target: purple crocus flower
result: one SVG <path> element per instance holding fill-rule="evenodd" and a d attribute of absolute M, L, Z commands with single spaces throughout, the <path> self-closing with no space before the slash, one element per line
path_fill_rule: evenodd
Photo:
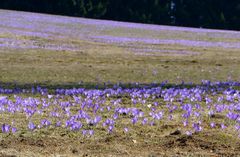
<path fill-rule="evenodd" d="M 143 125 L 147 124 L 148 120 L 148 118 L 144 118 L 142 121 L 142 125 Z"/>
<path fill-rule="evenodd" d="M 188 125 L 188 121 L 183 121 L 183 125 L 186 127 Z"/>
<path fill-rule="evenodd" d="M 225 97 L 222 96 L 218 97 L 217 101 L 220 102 L 221 102 L 225 99 L 223 98 Z"/>
<path fill-rule="evenodd" d="M 102 117 L 100 116 L 96 116 L 93 121 L 94 124 L 96 125 L 98 123 L 102 120 Z"/>
<path fill-rule="evenodd" d="M 16 127 L 12 127 L 12 132 L 13 134 L 17 132 L 17 128 Z"/>
<path fill-rule="evenodd" d="M 111 133 L 112 132 L 114 127 L 111 125 L 108 127 L 108 133 Z"/>
<path fill-rule="evenodd" d="M 199 112 L 195 111 L 194 114 L 196 117 L 200 117 L 201 114 Z"/>
<path fill-rule="evenodd" d="M 125 134 L 126 133 L 130 130 L 126 127 L 124 129 Z"/>
<path fill-rule="evenodd" d="M 226 127 L 222 122 L 221 125 L 221 129 L 225 129 Z"/>
<path fill-rule="evenodd" d="M 34 130 L 36 127 L 34 123 L 33 122 L 29 122 L 28 127 L 30 130 Z"/>
<path fill-rule="evenodd" d="M 110 111 L 111 110 L 111 106 L 107 106 L 107 110 Z"/>
<path fill-rule="evenodd" d="M 60 121 L 56 122 L 56 127 L 60 127 L 62 123 L 63 122 Z"/>
<path fill-rule="evenodd" d="M 136 117 L 134 117 L 131 119 L 132 123 L 132 124 L 136 124 L 138 120 L 138 118 Z"/>
<path fill-rule="evenodd" d="M 191 136 L 192 134 L 192 132 L 190 131 L 186 131 L 186 135 Z"/>
<path fill-rule="evenodd" d="M 113 116 L 113 118 L 115 121 L 118 117 L 118 114 L 116 112 Z"/>
<path fill-rule="evenodd" d="M 53 95 L 48 95 L 48 99 L 49 99 L 53 98 Z"/>
<path fill-rule="evenodd" d="M 240 129 L 240 125 L 236 124 L 238 125 L 235 125 L 235 128 L 238 132 Z"/>
<path fill-rule="evenodd" d="M 89 135 L 92 136 L 94 135 L 94 130 L 89 130 Z"/>
<path fill-rule="evenodd" d="M 215 126 L 216 126 L 214 122 L 211 122 L 210 124 L 211 128 L 215 128 Z"/>
<path fill-rule="evenodd" d="M 182 117 L 187 119 L 188 118 L 191 116 L 191 112 L 187 112 L 187 113 L 182 114 Z"/>
<path fill-rule="evenodd" d="M 206 104 L 208 104 L 212 103 L 212 99 L 207 97 L 205 98 Z"/>
<path fill-rule="evenodd" d="M 152 126 L 156 125 L 155 124 L 155 122 L 154 121 L 150 121 L 149 125 Z"/>
<path fill-rule="evenodd" d="M 73 122 L 70 128 L 72 128 L 70 129 L 75 131 L 78 130 L 82 127 L 82 123 L 80 122 Z"/>
<path fill-rule="evenodd" d="M 198 132 L 202 131 L 202 128 L 199 123 L 193 123 L 193 127 L 196 132 Z"/>
<path fill-rule="evenodd" d="M 87 130 L 82 130 L 82 135 L 85 136 L 86 136 L 87 132 Z"/>
<path fill-rule="evenodd" d="M 41 125 L 43 126 L 47 126 L 51 125 L 51 122 L 49 120 L 45 119 L 44 119 L 42 120 L 41 121 Z"/>
<path fill-rule="evenodd" d="M 6 124 L 3 124 L 2 127 L 2 132 L 5 133 L 9 133 L 10 129 L 10 125 Z"/>
<path fill-rule="evenodd" d="M 154 102 L 153 104 L 157 107 L 158 106 L 158 102 Z"/>

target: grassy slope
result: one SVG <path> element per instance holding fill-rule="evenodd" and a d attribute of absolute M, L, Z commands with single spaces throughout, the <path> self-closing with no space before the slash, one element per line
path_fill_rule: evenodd
<path fill-rule="evenodd" d="M 59 16 L 51 16 L 47 15 L 0 11 L 0 20 L 5 22 L 0 24 L 0 43 L 4 43 L 4 39 L 11 40 L 12 43 L 20 42 L 20 48 L 15 48 L 11 45 L 4 46 L 0 46 L 0 81 L 5 82 L 31 83 L 36 82 L 40 83 L 44 82 L 53 84 L 72 83 L 78 83 L 79 81 L 90 82 L 104 82 L 108 81 L 115 82 L 160 82 L 166 80 L 173 82 L 179 82 L 182 80 L 189 82 L 199 82 L 203 79 L 215 80 L 226 80 L 230 78 L 235 80 L 239 80 L 240 72 L 238 69 L 240 62 L 239 49 L 235 49 L 218 47 L 206 47 L 186 46 L 175 44 L 127 43 L 128 44 L 114 43 L 107 43 L 100 40 L 97 41 L 92 38 L 96 36 L 106 35 L 116 37 L 126 37 L 137 38 L 189 40 L 211 42 L 230 42 L 237 43 L 240 39 L 239 34 L 235 35 L 230 32 L 219 33 L 214 31 L 204 32 L 195 32 L 184 30 L 177 30 L 173 27 L 164 27 L 159 30 L 147 29 L 148 24 L 142 28 L 133 28 L 128 26 L 128 24 L 122 24 L 118 27 L 112 26 L 107 24 L 102 27 L 97 23 L 81 22 L 83 19 L 68 18 Z M 63 45 L 75 47 L 70 50 L 63 49 L 56 52 L 57 48 Z M 190 51 L 195 54 L 179 54 Z M 37 46 L 33 49 L 29 48 L 29 45 Z M 52 45 L 53 49 L 43 48 Z M 147 49 L 153 52 L 143 52 Z M 159 50 L 167 52 L 155 52 Z M 40 34 L 50 35 L 47 37 Z M 59 19 L 54 21 L 51 19 Z"/>

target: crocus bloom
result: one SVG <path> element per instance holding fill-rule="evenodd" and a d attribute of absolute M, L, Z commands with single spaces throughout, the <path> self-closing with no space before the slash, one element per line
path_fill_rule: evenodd
<path fill-rule="evenodd" d="M 4 133 L 8 133 L 10 130 L 10 125 L 6 124 L 3 124 L 2 127 L 2 132 Z"/>
<path fill-rule="evenodd" d="M 17 128 L 13 127 L 12 128 L 12 133 L 15 133 L 17 130 Z"/>
<path fill-rule="evenodd" d="M 84 137 L 87 133 L 87 130 L 82 130 L 82 134 Z"/>
<path fill-rule="evenodd" d="M 29 122 L 28 127 L 30 130 L 34 130 L 36 127 L 33 122 Z"/>
<path fill-rule="evenodd" d="M 94 130 L 89 130 L 89 135 L 92 136 L 94 135 Z"/>
<path fill-rule="evenodd" d="M 111 125 L 108 127 L 108 132 L 111 133 L 112 132 L 114 127 Z"/>
<path fill-rule="evenodd" d="M 213 122 L 210 123 L 211 128 L 214 128 L 215 127 L 215 123 Z"/>

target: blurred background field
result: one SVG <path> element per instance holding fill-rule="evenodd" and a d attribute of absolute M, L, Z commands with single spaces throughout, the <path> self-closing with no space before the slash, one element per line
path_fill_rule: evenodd
<path fill-rule="evenodd" d="M 148 83 L 156 82 L 157 83 L 167 80 L 172 83 L 191 82 L 200 83 L 202 79 L 216 81 L 239 80 L 240 72 L 239 68 L 240 60 L 239 50 L 240 48 L 240 33 L 236 31 L 228 31 L 174 27 L 106 21 L 67 17 L 1 10 L 0 15 L 0 81 L 4 83 L 11 83 L 16 82 L 20 84 L 28 83 L 67 84 L 75 84 L 83 82 L 91 83 L 94 82 L 110 82 L 115 83 L 120 82 L 129 83 L 133 82 Z"/>

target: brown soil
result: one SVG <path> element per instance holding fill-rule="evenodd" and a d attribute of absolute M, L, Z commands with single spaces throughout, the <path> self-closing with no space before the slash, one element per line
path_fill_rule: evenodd
<path fill-rule="evenodd" d="M 10 136 L 6 138 L 1 140 L 0 145 L 0 156 L 4 157 L 27 156 L 97 156 L 147 156 L 151 157 L 160 156 L 208 156 L 212 157 L 223 156 L 240 156 L 240 143 L 239 139 L 233 140 L 220 141 L 225 139 L 220 139 L 213 134 L 209 133 L 194 134 L 191 136 L 182 135 L 180 131 L 176 131 L 168 135 L 161 137 L 156 136 L 150 138 L 144 137 L 133 137 L 125 135 L 118 136 L 117 134 L 112 134 L 100 139 L 90 138 L 81 139 L 75 138 L 65 138 L 43 137 L 39 138 L 23 137 L 16 137 Z"/>

